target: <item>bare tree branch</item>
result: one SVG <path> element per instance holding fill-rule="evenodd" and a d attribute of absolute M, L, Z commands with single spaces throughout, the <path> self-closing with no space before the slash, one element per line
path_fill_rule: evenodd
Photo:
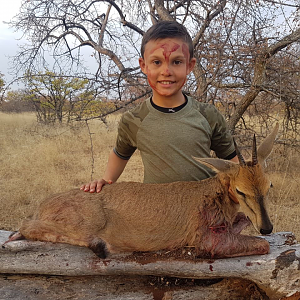
<path fill-rule="evenodd" d="M 244 113 L 257 96 L 263 89 L 263 85 L 265 81 L 265 76 L 266 68 L 269 58 L 275 55 L 279 51 L 293 43 L 300 40 L 300 28 L 291 34 L 284 37 L 280 40 L 274 44 L 266 48 L 256 59 L 254 70 L 254 74 L 252 82 L 250 88 L 245 95 L 237 105 L 234 113 L 231 117 L 229 121 L 229 126 L 232 131 L 234 131 L 234 129 L 239 120 Z"/>

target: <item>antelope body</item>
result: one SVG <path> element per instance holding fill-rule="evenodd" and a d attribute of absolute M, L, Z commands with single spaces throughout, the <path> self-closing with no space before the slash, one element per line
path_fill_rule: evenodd
<path fill-rule="evenodd" d="M 273 131 L 265 140 L 256 152 L 255 141 L 252 161 L 245 162 L 243 158 L 238 152 L 240 164 L 219 159 L 207 158 L 197 160 L 217 172 L 217 176 L 202 181 L 184 182 L 178 182 L 163 184 L 147 184 L 132 182 L 123 182 L 104 186 L 100 193 L 87 193 L 77 189 L 52 196 L 41 203 L 33 220 L 25 221 L 18 232 L 11 237 L 9 241 L 23 238 L 42 241 L 59 242 L 88 247 L 94 251 L 99 257 L 105 258 L 109 252 L 154 251 L 165 249 L 174 249 L 186 246 L 194 246 L 199 256 L 206 257 L 230 257 L 246 255 L 265 254 L 269 252 L 269 245 L 267 241 L 257 237 L 241 235 L 241 231 L 252 222 L 255 228 L 262 234 L 268 234 L 272 232 L 272 226 L 265 207 L 266 197 L 271 184 L 263 171 L 263 161 L 270 154 L 278 128 L 278 124 Z"/>

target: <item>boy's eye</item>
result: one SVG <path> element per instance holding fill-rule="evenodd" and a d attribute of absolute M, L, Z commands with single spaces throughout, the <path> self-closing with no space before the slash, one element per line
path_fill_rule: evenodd
<path fill-rule="evenodd" d="M 180 60 L 175 60 L 174 63 L 175 65 L 179 65 L 183 62 Z"/>
<path fill-rule="evenodd" d="M 160 61 L 158 60 L 154 60 L 153 63 L 155 65 L 159 65 L 160 63 Z"/>

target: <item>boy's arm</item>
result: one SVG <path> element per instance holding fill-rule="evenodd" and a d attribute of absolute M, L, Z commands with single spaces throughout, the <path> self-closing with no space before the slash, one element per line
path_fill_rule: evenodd
<path fill-rule="evenodd" d="M 123 171 L 128 161 L 117 156 L 113 150 L 110 153 L 106 169 L 103 178 L 99 180 L 95 180 L 80 187 L 80 189 L 86 192 L 94 193 L 96 191 L 97 193 L 100 192 L 103 186 L 108 183 L 110 184 L 113 183 L 119 178 Z"/>

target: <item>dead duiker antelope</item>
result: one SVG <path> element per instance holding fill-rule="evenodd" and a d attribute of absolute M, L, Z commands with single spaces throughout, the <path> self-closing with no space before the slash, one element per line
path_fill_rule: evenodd
<path fill-rule="evenodd" d="M 41 203 L 33 220 L 25 221 L 18 232 L 12 236 L 8 242 L 22 238 L 44 241 L 59 242 L 88 247 L 94 251 L 99 257 L 105 258 L 109 252 L 154 251 L 165 249 L 174 249 L 186 246 L 194 246 L 198 255 L 205 257 L 230 257 L 247 255 L 264 254 L 269 253 L 269 245 L 267 241 L 257 237 L 241 235 L 240 233 L 251 221 L 256 229 L 263 234 L 268 234 L 272 232 L 272 226 L 265 207 L 266 197 L 271 184 L 263 170 L 264 161 L 271 151 L 278 128 L 278 124 L 257 150 L 254 138 L 252 159 L 246 162 L 238 152 L 240 164 L 214 158 L 196 159 L 211 168 L 217 173 L 215 177 L 196 182 L 178 182 L 163 184 L 147 184 L 132 182 L 123 182 L 105 186 L 101 192 L 93 194 L 84 192 L 78 189 L 52 196 Z"/>

